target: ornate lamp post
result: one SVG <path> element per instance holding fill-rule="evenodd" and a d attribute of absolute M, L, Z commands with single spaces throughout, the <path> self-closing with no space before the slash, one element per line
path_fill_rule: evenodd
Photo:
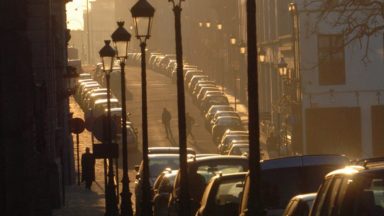
<path fill-rule="evenodd" d="M 187 158 L 186 130 L 185 103 L 183 68 L 182 38 L 181 31 L 181 10 L 182 12 L 181 3 L 184 0 L 168 0 L 172 3 L 175 20 L 175 29 L 176 51 L 177 73 L 177 89 L 178 111 L 179 146 L 180 174 L 180 202 L 179 215 L 190 215 L 191 209 L 190 202 L 190 198 L 188 186 Z M 207 22 L 205 27 L 209 28 L 211 23 Z"/>
<path fill-rule="evenodd" d="M 217 27 L 217 35 L 218 35 L 216 39 L 216 49 L 219 53 L 217 60 L 216 67 L 216 73 L 219 75 L 220 72 L 221 86 L 221 91 L 224 92 L 224 71 L 222 67 L 222 61 L 224 57 L 224 52 L 225 52 L 221 47 L 222 42 L 223 38 L 222 32 L 223 28 L 223 24 L 219 22 L 216 27 Z"/>
<path fill-rule="evenodd" d="M 142 191 L 142 195 L 141 216 L 148 216 L 152 215 L 151 196 L 151 192 L 149 180 L 149 170 L 148 147 L 148 131 L 147 108 L 147 92 L 146 69 L 146 40 L 150 38 L 150 34 L 152 23 L 152 19 L 154 15 L 155 9 L 145 0 L 139 0 L 131 9 L 131 11 L 135 27 L 136 38 L 140 41 L 141 54 L 142 86 L 142 131 L 143 129 L 142 138 L 143 145 L 142 148 L 143 168 Z M 141 202 L 138 199 L 137 202 Z"/>
<path fill-rule="evenodd" d="M 279 74 L 283 79 L 287 77 L 288 70 L 287 65 L 287 63 L 286 63 L 284 58 L 282 57 L 281 56 L 280 62 L 278 64 L 278 68 Z"/>
<path fill-rule="evenodd" d="M 243 40 L 239 43 L 240 59 L 240 68 L 239 72 L 240 80 L 240 88 L 239 86 L 240 93 L 240 99 L 244 101 L 245 101 L 245 92 L 246 88 L 245 87 L 246 83 L 246 79 L 244 73 L 245 73 L 244 70 L 244 64 L 246 63 L 245 59 L 246 55 L 246 44 Z"/>
<path fill-rule="evenodd" d="M 110 46 L 110 40 L 105 40 L 105 44 L 103 48 L 99 52 L 102 61 L 103 69 L 106 75 L 107 93 L 107 134 L 106 141 L 107 139 L 107 144 L 112 145 L 111 114 L 110 95 L 111 97 L 110 88 L 110 74 L 112 70 L 114 59 L 115 54 L 115 50 Z M 108 176 L 108 182 L 106 190 L 106 211 L 105 216 L 118 216 L 117 199 L 115 192 L 114 177 L 113 164 L 113 160 L 111 156 L 108 160 L 109 161 Z"/>
<path fill-rule="evenodd" d="M 234 59 L 234 55 L 233 50 L 236 45 L 236 41 L 237 41 L 235 37 L 234 36 L 230 36 L 229 41 L 231 45 L 230 54 L 231 58 L 230 62 L 231 66 L 230 68 L 234 74 L 234 85 L 233 89 L 234 93 L 234 106 L 235 112 L 237 109 L 237 83 L 236 85 L 237 79 L 237 72 L 235 68 L 233 66 Z"/>
<path fill-rule="evenodd" d="M 211 22 L 207 21 L 206 24 L 205 22 L 206 28 L 210 28 L 211 26 Z"/>
<path fill-rule="evenodd" d="M 131 36 L 128 31 L 123 27 L 125 22 L 117 22 L 118 27 L 113 33 L 111 37 L 113 41 L 116 52 L 116 57 L 120 60 L 121 78 L 121 90 L 122 112 L 122 119 L 121 117 L 122 125 L 122 147 L 123 167 L 122 190 L 121 194 L 120 213 L 121 216 L 131 216 L 133 215 L 131 199 L 131 194 L 129 188 L 128 164 L 127 155 L 127 121 L 126 98 L 126 92 L 125 69 L 125 62 L 128 56 L 128 46 Z"/>
<path fill-rule="evenodd" d="M 249 170 L 250 184 L 249 197 L 247 205 L 248 209 L 248 215 L 264 215 L 264 213 L 261 198 L 261 178 L 260 155 L 260 146 L 259 137 L 260 139 L 259 124 L 258 87 L 258 61 L 254 61 L 257 59 L 257 50 L 256 19 L 256 0 L 246 0 L 247 28 L 247 39 L 248 51 L 247 60 L 248 88 L 248 96 L 249 119 L 248 123 L 249 133 L 249 139 L 250 143 L 249 148 Z"/>
<path fill-rule="evenodd" d="M 266 53 L 264 49 L 262 48 L 259 49 L 259 55 L 258 53 L 259 57 L 259 62 L 261 63 L 265 63 L 266 59 Z"/>

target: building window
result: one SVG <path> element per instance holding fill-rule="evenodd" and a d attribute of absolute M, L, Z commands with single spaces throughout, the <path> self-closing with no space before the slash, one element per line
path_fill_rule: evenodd
<path fill-rule="evenodd" d="M 344 37 L 340 33 L 335 35 L 318 35 L 318 51 L 319 73 L 319 85 L 341 85 L 345 84 L 345 69 L 344 46 Z"/>

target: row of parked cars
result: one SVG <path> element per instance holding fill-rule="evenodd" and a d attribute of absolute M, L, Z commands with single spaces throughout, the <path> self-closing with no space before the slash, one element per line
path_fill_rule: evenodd
<path fill-rule="evenodd" d="M 212 135 L 212 139 L 215 144 L 217 144 L 218 153 L 221 154 L 238 155 L 247 154 L 249 148 L 248 133 L 241 119 L 240 113 L 236 111 L 229 103 L 228 99 L 223 90 L 223 86 L 218 86 L 215 81 L 209 78 L 207 74 L 196 66 L 185 61 L 183 64 L 184 86 L 186 90 L 192 98 L 195 105 L 200 109 L 205 121 L 205 127 Z M 177 66 L 175 54 L 165 54 L 158 52 L 153 52 L 148 55 L 147 64 L 153 71 L 163 74 L 169 77 L 174 83 L 176 80 L 176 72 Z M 138 65 L 142 56 L 138 53 L 129 53 L 129 63 Z M 266 151 L 262 150 L 264 159 L 268 156 Z"/>
<path fill-rule="evenodd" d="M 104 82 L 100 83 L 103 77 L 96 77 L 101 73 L 92 73 L 94 74 L 86 73 L 81 73 L 77 81 L 76 90 L 74 96 L 75 99 L 82 109 L 84 113 L 84 117 L 86 124 L 87 129 L 91 131 L 97 130 L 99 127 L 99 123 L 103 122 L 97 120 L 106 116 L 108 111 L 107 100 L 108 94 L 107 89 Z M 112 118 L 112 123 L 113 132 L 112 137 L 117 143 L 121 143 L 121 115 L 122 111 L 121 104 L 117 97 L 116 97 L 114 93 L 116 90 L 110 92 L 110 110 Z M 127 119 L 127 136 L 128 148 L 132 149 L 136 149 L 138 144 L 137 137 L 137 130 L 129 119 L 129 113 Z M 120 73 L 119 69 L 115 68 L 114 74 Z"/>
<path fill-rule="evenodd" d="M 345 155 L 304 155 L 270 159 L 261 161 L 261 189 L 262 203 L 267 215 L 287 215 L 291 216 L 302 215 L 320 216 L 325 215 L 384 215 L 384 158 L 363 160 L 356 163 L 349 160 Z M 188 178 L 192 210 L 191 215 L 202 216 L 220 216 L 249 215 L 248 202 L 250 190 L 250 177 L 248 171 L 248 159 L 243 156 L 233 156 L 214 154 L 196 154 L 192 149 L 188 149 Z M 152 191 L 153 215 L 178 215 L 179 207 L 180 176 L 179 171 L 178 149 L 174 147 L 164 148 L 160 147 L 149 151 L 149 161 Z M 141 190 L 142 164 L 136 167 L 137 172 L 135 189 L 136 195 L 136 215 L 139 215 L 141 204 Z"/>

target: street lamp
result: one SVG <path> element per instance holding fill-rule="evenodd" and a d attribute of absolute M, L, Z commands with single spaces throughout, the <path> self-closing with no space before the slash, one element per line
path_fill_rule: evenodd
<path fill-rule="evenodd" d="M 240 54 L 244 55 L 246 52 L 246 45 L 244 41 L 241 41 L 239 45 L 240 50 Z"/>
<path fill-rule="evenodd" d="M 206 28 L 210 28 L 211 26 L 211 22 L 207 21 L 206 24 Z"/>
<path fill-rule="evenodd" d="M 122 148 L 123 166 L 123 170 L 122 187 L 120 209 L 121 211 L 120 216 L 131 216 L 133 215 L 131 199 L 131 194 L 129 188 L 128 164 L 127 155 L 127 121 L 126 98 L 126 92 L 125 69 L 125 62 L 128 56 L 128 45 L 131 38 L 131 34 L 124 28 L 124 21 L 120 22 L 117 22 L 118 27 L 112 34 L 112 38 L 116 52 L 116 57 L 120 60 L 121 78 L 121 91 L 122 111 L 122 115 L 121 119 L 122 123 Z"/>
<path fill-rule="evenodd" d="M 296 3 L 292 2 L 288 4 L 288 11 L 291 13 L 296 13 L 297 9 Z"/>
<path fill-rule="evenodd" d="M 264 63 L 266 60 L 266 54 L 265 50 L 261 47 L 259 51 L 259 61 L 260 63 Z"/>
<path fill-rule="evenodd" d="M 220 23 L 218 23 L 217 26 L 217 30 L 221 31 L 223 27 L 224 26 Z"/>
<path fill-rule="evenodd" d="M 281 57 L 280 62 L 278 64 L 279 75 L 283 78 L 286 78 L 287 76 L 288 71 L 287 67 L 287 63 L 285 61 L 284 57 Z"/>
<path fill-rule="evenodd" d="M 240 59 L 240 68 L 239 72 L 240 80 L 240 84 L 239 88 L 240 92 L 240 99 L 244 101 L 245 101 L 245 92 L 246 88 L 245 87 L 246 83 L 246 79 L 244 73 L 244 64 L 246 63 L 245 59 L 246 55 L 246 50 L 247 46 L 245 42 L 243 40 L 239 43 Z"/>
<path fill-rule="evenodd" d="M 179 215 L 190 215 L 191 211 L 189 190 L 188 188 L 187 155 L 187 145 L 186 128 L 185 105 L 185 100 L 183 70 L 183 62 L 181 24 L 181 10 L 182 12 L 181 4 L 183 0 L 168 0 L 172 3 L 175 20 L 175 41 L 176 45 L 177 79 L 177 87 L 178 121 L 179 139 L 179 143 L 180 179 L 180 198 Z M 207 22 L 205 27 L 209 28 L 211 23 Z"/>
<path fill-rule="evenodd" d="M 235 45 L 237 40 L 236 41 L 236 37 L 232 36 L 230 38 L 230 43 L 231 45 Z"/>
<path fill-rule="evenodd" d="M 217 33 L 218 36 L 216 40 L 216 48 L 220 54 L 221 55 L 218 55 L 216 66 L 216 71 L 217 75 L 219 72 L 221 75 L 221 91 L 224 92 L 224 71 L 222 68 L 222 63 L 221 59 L 223 55 L 224 57 L 224 51 L 220 50 L 221 45 L 222 41 L 222 33 L 221 35 L 223 28 L 223 24 L 219 22 L 216 27 L 217 27 L 218 32 Z"/>
<path fill-rule="evenodd" d="M 102 62 L 103 70 L 106 75 L 107 93 L 107 131 L 106 136 L 107 144 L 112 145 L 111 115 L 111 111 L 110 96 L 111 96 L 110 89 L 110 74 L 112 70 L 115 54 L 115 50 L 110 46 L 110 40 L 105 40 L 105 44 L 99 52 Z M 117 198 L 115 192 L 114 178 L 113 167 L 113 160 L 111 156 L 109 159 L 108 182 L 106 190 L 106 211 L 105 216 L 118 216 Z"/>
<path fill-rule="evenodd" d="M 231 45 L 232 45 L 230 50 L 231 52 L 230 51 L 231 60 L 230 62 L 232 67 L 230 68 L 233 69 L 234 69 L 233 67 L 233 63 L 234 57 L 233 59 L 234 54 L 233 52 L 234 46 L 235 46 L 237 41 L 236 37 L 232 36 L 230 36 L 229 41 Z M 237 109 L 237 89 L 236 91 L 237 85 L 236 86 L 237 78 L 237 74 L 236 70 L 235 70 L 234 75 L 234 87 L 233 92 L 234 90 L 234 104 L 235 108 L 234 106 L 235 112 Z"/>
<path fill-rule="evenodd" d="M 155 9 L 145 0 L 139 0 L 131 9 L 131 13 L 134 21 L 136 37 L 140 41 L 141 55 L 141 68 L 142 72 L 141 76 L 142 82 L 142 131 L 143 129 L 142 138 L 142 157 L 143 163 L 142 190 L 142 195 L 141 216 L 148 216 L 152 215 L 151 195 L 151 190 L 149 180 L 149 169 L 148 146 L 148 131 L 147 108 L 147 91 L 146 68 L 146 40 L 150 38 L 150 34 L 152 23 L 152 19 L 154 15 Z M 140 202 L 138 199 L 136 202 Z"/>

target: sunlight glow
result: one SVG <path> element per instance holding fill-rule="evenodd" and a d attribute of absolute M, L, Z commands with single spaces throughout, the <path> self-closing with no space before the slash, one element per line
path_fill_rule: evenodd
<path fill-rule="evenodd" d="M 83 30 L 84 28 L 84 23 L 83 14 L 86 13 L 87 7 L 87 0 L 71 0 L 73 1 L 67 3 L 66 5 L 67 17 L 67 28 L 73 30 Z M 94 0 L 88 0 L 89 2 L 89 10 L 91 10 L 91 2 L 96 1 Z"/>

